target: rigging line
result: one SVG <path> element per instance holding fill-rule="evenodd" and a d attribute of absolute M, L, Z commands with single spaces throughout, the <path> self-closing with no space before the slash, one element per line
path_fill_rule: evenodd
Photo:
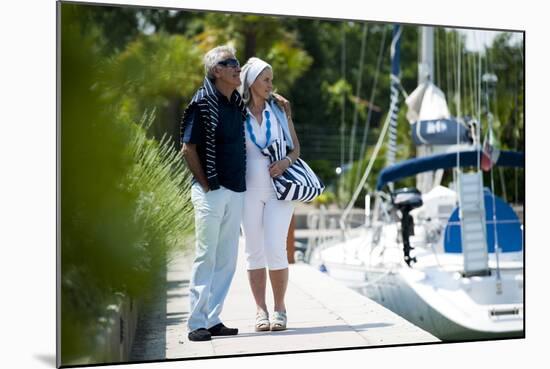
<path fill-rule="evenodd" d="M 445 91 L 447 91 L 448 96 L 452 96 L 452 88 L 451 83 L 450 72 L 451 68 L 450 67 L 451 63 L 449 60 L 449 33 L 446 29 L 445 32 L 445 76 L 447 81 L 447 85 L 445 87 Z"/>
<path fill-rule="evenodd" d="M 456 37 L 457 55 L 457 65 L 458 63 L 457 74 L 458 95 L 457 102 L 457 122 L 459 125 L 459 119 L 461 119 L 460 115 L 461 113 L 460 101 L 461 89 L 461 58 L 460 41 L 460 37 Z M 456 166 L 459 173 L 461 172 L 460 165 L 460 148 L 458 147 L 459 143 L 459 130 L 457 126 L 456 133 L 456 143 L 457 147 L 456 154 Z"/>
<path fill-rule="evenodd" d="M 483 58 L 481 53 L 479 53 L 478 58 L 478 79 L 479 83 L 478 88 L 478 118 L 479 122 L 478 126 L 479 148 L 480 155 L 482 150 L 482 141 L 481 137 L 482 123 L 481 119 L 482 117 L 482 112 L 481 108 L 482 100 L 482 80 L 483 62 Z M 477 165 L 477 169 L 479 172 L 481 161 L 481 157 L 482 156 L 478 155 Z"/>
<path fill-rule="evenodd" d="M 468 74 L 467 74 L 469 78 L 469 94 L 470 100 L 469 98 L 470 106 L 470 112 L 469 114 L 472 118 L 473 120 L 475 109 L 475 75 L 474 64 L 473 57 L 474 59 L 473 53 L 468 53 L 468 59 L 467 57 L 468 67 Z"/>
<path fill-rule="evenodd" d="M 345 230 L 345 221 L 354 204 L 362 189 L 368 177 L 381 147 L 384 141 L 392 116 L 391 112 L 395 109 L 397 102 L 397 98 L 395 98 L 395 94 L 392 94 L 391 106 L 386 117 L 386 120 L 383 127 L 376 145 L 371 156 L 367 167 L 361 179 L 360 183 L 356 188 L 354 193 L 351 199 L 342 214 L 340 220 L 340 227 Z"/>
<path fill-rule="evenodd" d="M 454 48 L 452 44 L 452 38 L 454 34 L 452 30 L 446 32 L 446 54 L 448 63 L 446 68 L 447 72 L 448 88 L 449 100 L 448 106 L 450 115 L 452 115 L 451 111 L 451 107 L 454 107 L 455 86 L 454 79 L 455 74 L 454 72 Z M 453 182 L 456 186 L 456 190 L 459 191 L 459 183 L 456 169 L 451 172 L 453 177 Z M 459 172 L 460 168 L 457 164 L 457 169 Z"/>
<path fill-rule="evenodd" d="M 476 105 L 476 95 L 475 62 L 475 56 L 473 52 L 469 54 L 469 61 L 470 71 L 469 69 L 470 77 L 470 81 L 471 83 L 470 87 L 470 91 L 471 97 L 470 95 L 471 115 L 470 113 L 472 121 L 473 120 L 475 119 Z"/>
<path fill-rule="evenodd" d="M 341 109 L 340 140 L 340 168 L 344 168 L 345 132 L 345 101 L 346 97 L 345 95 L 345 91 L 343 91 L 341 103 L 342 106 Z M 345 66 L 346 62 L 346 47 L 345 26 L 346 22 L 342 22 L 342 37 L 341 60 L 341 78 L 345 83 L 346 77 L 346 70 Z"/>
<path fill-rule="evenodd" d="M 469 94 L 470 90 L 470 65 L 468 62 L 468 54 L 465 48 L 462 51 L 462 94 L 463 99 L 462 100 L 462 116 L 464 117 L 468 115 L 471 110 L 470 97 L 471 95 Z"/>
<path fill-rule="evenodd" d="M 462 58 L 461 41 L 459 36 L 457 35 L 456 39 L 457 55 L 457 62 L 458 66 L 457 71 L 457 89 L 458 93 L 457 98 L 457 117 L 460 118 L 461 116 L 461 93 L 462 95 L 461 86 L 461 78 L 462 72 L 461 74 L 462 62 Z"/>
<path fill-rule="evenodd" d="M 496 260 L 497 284 L 501 283 L 500 267 L 499 260 L 498 233 L 496 225 L 497 224 L 496 213 L 496 203 L 494 187 L 494 165 L 490 170 L 491 189 L 492 195 L 493 221 L 495 226 L 493 230 L 494 236 L 494 248 Z M 494 141 L 493 132 L 493 115 L 491 112 L 490 95 L 489 97 L 491 91 L 487 82 L 486 84 L 486 103 L 488 126 L 487 139 L 489 144 L 493 143 L 490 141 Z M 486 67 L 489 72 L 490 58 L 490 50 L 486 48 Z"/>
<path fill-rule="evenodd" d="M 394 125 L 397 119 L 399 92 L 397 88 L 399 80 L 400 39 L 402 31 L 402 26 L 398 25 L 393 25 L 392 39 L 390 49 L 392 64 L 390 76 L 390 107 L 386 116 L 386 120 L 370 159 L 369 163 L 361 179 L 360 183 L 356 188 L 348 204 L 342 213 L 339 222 L 341 229 L 345 231 L 345 221 L 347 218 L 369 175 L 381 147 L 384 142 L 386 133 L 390 125 Z M 391 143 L 388 156 L 391 156 Z"/>
<path fill-rule="evenodd" d="M 472 58 L 472 54 L 465 50 L 465 61 L 466 67 L 465 78 L 467 86 L 465 94 L 468 101 L 468 106 L 467 115 L 473 117 L 474 107 L 474 76 Z"/>
<path fill-rule="evenodd" d="M 440 48 L 439 43 L 438 36 L 440 32 L 438 28 L 434 28 L 434 54 L 435 58 L 436 74 L 436 79 L 433 83 L 439 84 L 441 83 L 440 66 L 440 55 L 439 57 Z"/>
<path fill-rule="evenodd" d="M 468 51 L 465 46 L 464 50 L 465 76 L 465 98 L 464 107 L 465 115 L 471 117 L 472 120 L 475 109 L 475 103 L 474 76 L 473 63 L 472 61 L 473 57 L 472 52 Z"/>
<path fill-rule="evenodd" d="M 516 73 L 515 86 L 514 90 L 515 92 L 515 98 L 514 117 L 514 121 L 515 125 L 519 125 L 519 118 L 518 114 L 519 110 L 518 105 L 519 107 L 519 91 L 518 93 L 519 81 L 518 83 L 519 77 Z M 518 168 L 514 168 L 514 202 L 518 204 Z M 514 151 L 518 151 L 518 137 L 514 137 Z"/>
<path fill-rule="evenodd" d="M 478 52 L 473 52 L 472 55 L 472 67 L 473 85 L 472 87 L 474 100 L 473 104 L 472 117 L 477 120 L 477 125 L 479 125 L 479 121 L 477 118 L 479 109 L 479 105 L 478 100 L 479 102 L 478 87 L 479 81 L 477 77 L 478 76 L 477 67 L 477 56 Z M 474 41 L 475 39 L 475 33 L 474 35 Z"/>
<path fill-rule="evenodd" d="M 472 116 L 474 106 L 473 87 L 473 77 L 472 70 L 471 55 L 468 51 L 464 44 L 464 50 L 463 54 L 464 62 L 464 108 L 464 116 Z"/>
<path fill-rule="evenodd" d="M 449 63 L 448 67 L 450 84 L 449 85 L 449 110 L 452 116 L 452 110 L 450 109 L 454 109 L 455 79 L 454 81 L 455 76 L 454 55 L 454 48 L 452 44 L 453 40 L 453 35 L 452 31 L 449 32 L 448 53 Z"/>
<path fill-rule="evenodd" d="M 480 56 L 480 52 L 476 51 L 473 58 L 475 82 L 474 81 L 475 95 L 475 117 L 477 122 L 478 128 L 481 124 L 481 71 Z M 476 38 L 474 33 L 474 43 Z M 478 139 L 480 139 L 478 131 Z"/>
<path fill-rule="evenodd" d="M 491 51 L 490 47 L 486 45 L 485 47 L 486 53 L 486 68 L 488 72 L 492 73 L 493 71 L 491 67 L 492 65 L 492 58 Z"/>
<path fill-rule="evenodd" d="M 450 45 L 451 53 L 451 62 L 452 66 L 451 67 L 452 87 L 453 85 L 452 104 L 455 116 L 457 116 L 458 115 L 456 109 L 457 105 L 456 104 L 457 89 L 456 70 L 457 70 L 456 61 L 457 56 L 456 55 L 456 33 L 454 32 L 450 35 L 452 36 Z"/>
<path fill-rule="evenodd" d="M 366 143 L 370 126 L 370 125 L 374 103 L 376 88 L 377 90 L 378 76 L 379 76 L 383 58 L 385 54 L 385 47 L 386 41 L 387 29 L 388 28 L 384 27 L 378 57 L 376 70 L 375 74 L 373 78 L 374 79 L 370 97 L 368 111 L 362 138 L 359 161 L 360 159 L 361 163 L 364 159 L 366 147 Z M 356 177 L 353 183 L 356 184 L 359 178 L 359 171 L 356 172 Z"/>
<path fill-rule="evenodd" d="M 356 89 L 356 99 L 351 131 L 350 134 L 350 140 L 349 161 L 350 165 L 354 160 L 354 154 L 355 138 L 357 125 L 359 105 L 360 92 L 362 81 L 362 77 L 364 62 L 365 47 L 366 45 L 368 33 L 368 27 L 366 21 L 363 26 L 363 29 L 361 45 L 359 61 L 359 68 Z"/>
<path fill-rule="evenodd" d="M 474 105 L 473 116 L 476 122 L 476 128 L 475 132 L 476 138 L 476 142 L 475 144 L 479 146 L 481 139 L 480 134 L 481 116 L 480 97 L 481 81 L 479 59 L 479 52 L 473 53 L 473 71 L 474 81 L 473 85 L 474 91 L 474 98 L 475 96 Z"/>
<path fill-rule="evenodd" d="M 477 68 L 476 70 L 477 56 L 480 51 L 472 52 L 472 65 L 473 81 L 473 85 L 474 103 L 472 113 L 472 117 L 477 120 L 477 126 L 479 126 L 480 122 L 478 118 L 479 110 L 479 100 L 478 87 L 479 81 L 477 77 Z M 474 49 L 477 50 L 477 38 L 475 30 L 473 33 L 474 45 L 475 45 Z M 477 132 L 474 133 L 477 135 Z"/>
<path fill-rule="evenodd" d="M 502 125 L 500 123 L 500 119 L 498 119 L 499 106 L 498 102 L 499 102 L 497 94 L 498 94 L 498 91 L 495 84 L 493 94 L 493 101 L 495 114 L 494 115 L 499 123 L 499 127 L 497 128 L 502 128 Z M 502 195 L 504 200 L 507 201 L 507 190 L 503 175 L 503 168 L 499 167 L 497 170 L 499 175 L 501 186 Z M 500 142 L 500 139 L 497 141 Z"/>
<path fill-rule="evenodd" d="M 447 69 L 449 73 L 449 84 L 448 88 L 449 94 L 449 110 L 451 113 L 451 109 L 454 105 L 454 74 L 455 76 L 454 69 L 454 53 L 453 51 L 454 49 L 451 43 L 452 41 L 452 35 L 453 37 L 452 31 L 449 31 L 448 36 L 448 40 L 447 44 L 448 48 L 448 55 L 449 61 L 448 59 L 449 65 L 448 63 Z"/>
<path fill-rule="evenodd" d="M 495 256 L 496 258 L 497 283 L 500 283 L 501 279 L 500 271 L 499 256 L 499 246 L 497 225 L 496 208 L 496 196 L 494 190 L 494 170 L 497 166 L 493 166 L 490 170 L 491 184 L 492 198 L 493 220 L 494 245 Z M 492 118 L 490 118 L 490 124 L 489 122 L 490 130 L 489 135 L 492 136 Z"/>
<path fill-rule="evenodd" d="M 476 83 L 477 91 L 477 132 L 476 132 L 478 140 L 478 151 L 481 152 L 481 102 L 482 74 L 481 76 L 482 68 L 482 56 L 480 50 L 477 53 L 478 64 L 477 71 L 477 85 Z M 479 172 L 480 166 L 480 154 L 477 154 L 477 169 Z M 474 41 L 477 46 L 477 33 L 474 33 Z"/>
<path fill-rule="evenodd" d="M 470 120 L 474 119 L 476 108 L 476 92 L 475 85 L 476 87 L 475 70 L 475 62 L 474 51 L 466 51 L 468 66 L 468 79 L 470 83 L 468 88 L 470 100 L 470 110 L 468 114 L 471 118 Z"/>
<path fill-rule="evenodd" d="M 497 128 L 501 128 L 500 124 L 500 120 L 498 118 L 499 107 L 498 102 L 497 94 L 498 92 L 495 84 L 493 92 L 493 97 L 494 115 L 496 117 L 499 124 L 499 127 Z M 498 83 L 498 80 L 497 81 Z"/>

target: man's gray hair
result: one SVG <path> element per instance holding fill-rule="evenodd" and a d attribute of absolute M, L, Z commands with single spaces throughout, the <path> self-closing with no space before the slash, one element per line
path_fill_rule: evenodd
<path fill-rule="evenodd" d="M 221 61 L 227 57 L 227 54 L 236 55 L 236 49 L 229 45 L 221 45 L 223 46 L 218 46 L 214 48 L 207 52 L 203 58 L 206 76 L 211 79 L 215 79 L 213 72 L 214 67 Z"/>

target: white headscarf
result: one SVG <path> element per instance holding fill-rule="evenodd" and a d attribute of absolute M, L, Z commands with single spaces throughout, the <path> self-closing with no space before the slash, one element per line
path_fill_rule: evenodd
<path fill-rule="evenodd" d="M 247 62 L 241 69 L 240 79 L 242 83 L 239 89 L 245 103 L 248 103 L 250 96 L 250 87 L 254 82 L 258 76 L 263 70 L 267 68 L 272 69 L 271 65 L 260 59 L 256 57 L 251 57 Z"/>

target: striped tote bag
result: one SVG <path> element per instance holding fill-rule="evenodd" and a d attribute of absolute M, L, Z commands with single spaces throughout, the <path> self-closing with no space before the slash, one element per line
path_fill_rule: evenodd
<path fill-rule="evenodd" d="M 322 182 L 304 160 L 299 158 L 279 176 L 271 179 L 278 199 L 288 201 L 293 201 L 310 202 L 322 193 L 325 187 Z M 262 150 L 262 154 L 269 157 L 271 163 L 282 159 L 285 155 L 283 149 L 286 153 L 286 146 L 281 145 L 280 140 L 274 140 L 271 144 Z"/>

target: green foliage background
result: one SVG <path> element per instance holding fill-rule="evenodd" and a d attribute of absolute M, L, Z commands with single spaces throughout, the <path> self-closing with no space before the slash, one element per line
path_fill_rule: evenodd
<path fill-rule="evenodd" d="M 61 86 L 61 264 L 61 315 L 62 363 L 84 362 L 96 351 L 98 332 L 106 328 L 107 306 L 116 302 L 121 295 L 140 300 L 151 294 L 170 250 L 183 247 L 185 238 L 192 229 L 192 214 L 187 194 L 191 179 L 170 139 L 155 140 L 147 137 L 146 130 L 154 121 L 153 112 L 145 113 L 149 95 L 134 86 L 143 86 L 139 73 L 122 75 L 116 60 L 105 56 L 101 46 L 102 31 L 98 29 L 90 32 L 81 28 L 83 14 L 74 6 L 62 5 L 61 50 L 62 79 Z M 155 81 L 145 78 L 149 83 L 148 88 L 155 91 L 171 91 L 163 81 L 172 78 L 161 75 Z M 136 122 L 137 111 L 141 108 L 142 118 Z M 102 361 L 96 357 L 91 362 Z"/>

